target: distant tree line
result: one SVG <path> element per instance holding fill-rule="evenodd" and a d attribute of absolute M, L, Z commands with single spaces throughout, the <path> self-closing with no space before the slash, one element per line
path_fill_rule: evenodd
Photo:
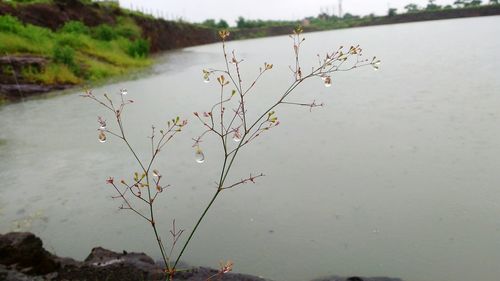
<path fill-rule="evenodd" d="M 265 20 L 256 20 L 246 19 L 240 16 L 236 22 L 236 28 L 242 29 L 249 28 L 260 28 L 272 26 L 289 25 L 295 25 L 300 22 L 294 21 L 287 21 Z M 201 25 L 209 28 L 220 29 L 224 29 L 229 28 L 229 24 L 223 18 L 218 21 L 212 19 L 207 19 L 201 23 Z"/>
<path fill-rule="evenodd" d="M 424 11 L 434 11 L 446 9 L 461 8 L 467 8 L 480 6 L 483 2 L 480 0 L 456 0 L 453 5 L 449 5 L 443 6 L 435 4 L 436 0 L 429 0 L 427 5 L 424 7 L 420 7 L 412 2 L 404 7 L 407 13 L 414 13 Z M 498 5 L 500 0 L 490 0 L 487 2 L 491 5 Z M 388 16 L 395 15 L 397 10 L 393 9 L 389 9 Z"/>
<path fill-rule="evenodd" d="M 285 21 L 265 20 L 256 20 L 244 19 L 246 18 L 239 16 L 236 22 L 236 27 L 239 28 L 259 28 L 272 26 L 287 25 L 294 25 L 298 23 L 297 21 Z"/>
<path fill-rule="evenodd" d="M 225 29 L 229 27 L 229 25 L 224 19 L 220 19 L 217 23 L 214 19 L 208 19 L 203 22 L 202 21 L 202 25 L 210 28 L 221 29 Z"/>
<path fill-rule="evenodd" d="M 377 17 L 373 14 L 362 17 L 358 15 L 354 15 L 350 13 L 346 13 L 341 16 L 331 13 L 322 12 L 315 17 L 308 17 L 301 21 L 252 20 L 239 16 L 236 22 L 236 28 L 240 29 L 253 28 L 262 28 L 274 26 L 294 25 L 299 24 L 315 26 L 319 28 L 340 28 L 354 26 L 372 21 Z M 436 4 L 436 0 L 428 0 L 427 6 L 421 7 L 414 3 L 411 3 L 405 6 L 406 13 L 413 13 L 454 9 L 477 7 L 483 4 L 483 0 L 457 0 L 451 5 L 445 5 L 445 6 Z M 221 19 L 217 21 L 213 19 L 208 19 L 201 23 L 204 26 L 216 29 L 222 29 L 229 28 L 228 24 L 225 20 Z M 398 10 L 395 8 L 389 8 L 387 14 L 388 17 L 392 17 L 398 14 Z M 491 5 L 499 5 L 499 0 L 484 0 Z"/>

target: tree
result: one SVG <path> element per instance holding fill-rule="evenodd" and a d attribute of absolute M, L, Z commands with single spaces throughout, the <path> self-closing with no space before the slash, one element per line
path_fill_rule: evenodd
<path fill-rule="evenodd" d="M 327 20 L 331 17 L 326 13 L 321 13 L 318 15 L 318 19 L 323 20 Z"/>
<path fill-rule="evenodd" d="M 499 4 L 499 0 L 490 0 L 489 3 L 491 5 L 498 5 Z"/>
<path fill-rule="evenodd" d="M 463 7 L 465 5 L 463 0 L 457 0 L 453 3 L 456 7 L 457 5 L 457 8 Z"/>
<path fill-rule="evenodd" d="M 203 25 L 207 27 L 214 28 L 216 28 L 216 24 L 214 19 L 208 19 L 204 21 L 203 20 L 202 25 Z"/>
<path fill-rule="evenodd" d="M 392 17 L 396 15 L 397 13 L 397 9 L 395 8 L 389 8 L 388 13 L 388 17 Z"/>
<path fill-rule="evenodd" d="M 237 28 L 246 28 L 247 26 L 246 21 L 241 15 L 240 18 L 239 16 L 236 22 L 237 26 Z"/>
<path fill-rule="evenodd" d="M 229 25 L 224 19 L 220 19 L 218 23 L 217 24 L 217 28 L 220 29 L 226 29 L 230 26 Z"/>
<path fill-rule="evenodd" d="M 409 4 L 404 7 L 407 11 L 407 13 L 412 13 L 419 12 L 419 8 L 416 4 L 412 3 Z"/>
<path fill-rule="evenodd" d="M 208 19 L 204 21 L 203 20 L 202 25 L 203 25 L 210 28 L 219 29 L 225 29 L 229 27 L 228 23 L 225 20 L 221 19 L 217 22 L 216 23 L 214 19 Z"/>
<path fill-rule="evenodd" d="M 482 1 L 480 0 L 464 0 L 460 1 L 457 1 L 454 3 L 461 2 L 462 6 L 465 7 L 473 7 L 481 5 Z"/>
<path fill-rule="evenodd" d="M 344 13 L 343 19 L 355 19 L 359 18 L 359 16 L 350 14 L 351 13 L 346 13 L 345 15 Z"/>
<path fill-rule="evenodd" d="M 426 5 L 426 10 L 437 10 L 441 9 L 441 6 L 435 4 L 435 0 L 429 0 L 427 6 Z"/>

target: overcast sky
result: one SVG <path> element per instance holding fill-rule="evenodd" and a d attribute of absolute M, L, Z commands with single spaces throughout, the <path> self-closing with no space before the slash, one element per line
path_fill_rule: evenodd
<path fill-rule="evenodd" d="M 330 14 L 333 9 L 338 14 L 338 0 L 120 0 L 120 5 L 125 8 L 131 8 L 136 9 L 140 7 L 150 13 L 159 14 L 163 14 L 165 18 L 172 19 L 176 19 L 181 17 L 185 20 L 192 22 L 200 22 L 208 18 L 218 19 L 222 18 L 233 24 L 236 18 L 240 16 L 251 19 L 273 19 L 294 20 L 301 19 L 308 16 L 314 16 L 320 13 L 321 9 L 329 8 Z M 414 3 L 420 6 L 425 6 L 429 0 L 343 0 L 343 9 L 344 13 L 348 12 L 352 14 L 365 15 L 372 13 L 379 15 L 383 15 L 387 14 L 388 7 L 397 8 L 402 12 L 408 3 Z M 436 4 L 443 5 L 450 4 L 454 2 L 453 0 L 437 0 Z"/>

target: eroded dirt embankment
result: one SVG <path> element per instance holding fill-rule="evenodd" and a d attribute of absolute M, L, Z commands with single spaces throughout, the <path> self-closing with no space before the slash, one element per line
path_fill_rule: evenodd
<path fill-rule="evenodd" d="M 218 39 L 214 30 L 186 23 L 182 23 L 150 18 L 128 13 L 120 8 L 112 6 L 107 7 L 96 4 L 88 5 L 83 4 L 77 1 L 66 1 L 66 3 L 52 4 L 41 4 L 17 5 L 16 7 L 0 2 L 0 15 L 4 15 L 9 14 L 16 17 L 25 23 L 46 27 L 55 30 L 61 27 L 67 22 L 73 20 L 77 20 L 82 22 L 91 27 L 103 24 L 115 25 L 118 17 L 125 16 L 132 17 L 141 28 L 143 33 L 143 37 L 148 38 L 151 44 L 151 51 L 156 52 L 190 46 L 216 42 Z"/>

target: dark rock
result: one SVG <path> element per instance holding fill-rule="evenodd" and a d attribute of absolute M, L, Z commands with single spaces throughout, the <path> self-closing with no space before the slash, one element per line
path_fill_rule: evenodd
<path fill-rule="evenodd" d="M 106 276 L 110 275 L 115 276 L 121 280 L 128 280 L 127 278 L 133 277 L 136 280 L 159 280 L 164 277 L 164 273 L 162 267 L 155 263 L 153 259 L 143 253 L 130 253 L 123 251 L 125 253 L 118 253 L 96 246 L 85 260 L 83 264 L 83 269 L 88 272 L 91 272 L 87 269 L 93 268 L 91 271 L 95 274 L 101 276 Z M 79 275 L 86 274 L 80 270 Z"/>
<path fill-rule="evenodd" d="M 175 280 L 184 281 L 206 281 L 210 276 L 214 280 L 227 281 L 269 281 L 269 280 L 254 276 L 250 275 L 241 274 L 235 273 L 229 273 L 221 275 L 218 275 L 218 270 L 210 268 L 203 267 L 199 267 L 189 271 L 184 272 L 180 272 L 175 275 Z"/>
<path fill-rule="evenodd" d="M 3 96 L 7 99 L 13 101 L 21 99 L 42 93 L 46 93 L 51 91 L 68 89 L 69 88 L 74 87 L 74 85 L 68 84 L 43 85 L 41 84 L 0 84 L 0 97 Z"/>
<path fill-rule="evenodd" d="M 46 251 L 43 247 L 42 241 L 32 233 L 8 233 L 4 235 L 0 235 L 0 264 L 6 265 L 8 266 L 16 264 L 16 266 L 25 269 L 23 273 L 32 275 L 39 274 L 44 274 L 56 271 L 60 266 L 53 255 Z"/>
<path fill-rule="evenodd" d="M 42 241 L 32 233 L 17 233 L 0 234 L 0 280 L 15 281 L 37 281 L 46 280 L 61 281 L 65 280 L 80 281 L 102 280 L 115 281 L 160 280 L 165 280 L 164 266 L 160 263 L 155 263 L 153 259 L 143 253 L 130 253 L 125 251 L 118 253 L 99 247 L 93 248 L 88 257 L 82 262 L 67 258 L 58 257 L 48 252 L 43 248 Z M 211 276 L 213 280 L 226 281 L 270 281 L 259 277 L 235 273 L 220 274 L 217 269 L 202 267 L 196 267 L 189 270 L 177 272 L 174 281 L 206 281 Z M 317 279 L 311 281 L 403 281 L 397 278 L 377 277 L 360 277 L 356 276 L 346 277 L 331 276 Z M 180 268 L 191 268 L 188 266 L 180 263 Z"/>
<path fill-rule="evenodd" d="M 43 72 L 48 61 L 45 57 L 30 55 L 10 55 L 6 56 L 0 56 L 0 85 L 19 84 L 25 84 L 30 82 L 24 77 L 25 70 L 29 70 L 29 72 Z M 15 87 L 14 91 L 19 92 L 20 91 L 19 87 Z M 0 88 L 0 93 L 6 93 Z"/>
<path fill-rule="evenodd" d="M 82 262 L 67 258 L 58 257 L 47 252 L 42 246 L 42 240 L 30 233 L 9 233 L 0 236 L 0 280 L 17 281 L 31 281 L 48 280 L 61 281 L 65 280 L 82 281 L 98 280 L 117 281 L 160 280 L 165 280 L 164 267 L 159 263 L 155 263 L 153 259 L 143 253 L 133 253 L 124 251 L 120 253 L 115 252 L 99 247 L 94 248 L 86 259 Z M 266 281 L 265 279 L 248 275 L 233 273 L 228 273 L 218 276 L 218 270 L 204 267 L 199 267 L 176 273 L 175 281 L 205 281 L 208 277 L 217 276 L 216 280 L 229 281 Z M 183 265 L 183 268 L 190 267 Z"/>
<path fill-rule="evenodd" d="M 358 276 L 346 277 L 332 276 L 328 276 L 330 277 L 325 277 L 312 280 L 313 281 L 402 281 L 404 280 L 398 278 L 380 277 L 362 277 Z"/>
<path fill-rule="evenodd" d="M 0 65 L 43 65 L 47 63 L 47 59 L 44 57 L 29 55 L 19 56 L 15 56 L 12 55 L 8 56 L 0 56 Z"/>
<path fill-rule="evenodd" d="M 3 265 L 0 265 L 0 280 L 5 281 L 40 281 L 47 280 L 42 277 L 39 277 L 29 276 L 18 271 L 11 269 L 10 269 Z"/>

